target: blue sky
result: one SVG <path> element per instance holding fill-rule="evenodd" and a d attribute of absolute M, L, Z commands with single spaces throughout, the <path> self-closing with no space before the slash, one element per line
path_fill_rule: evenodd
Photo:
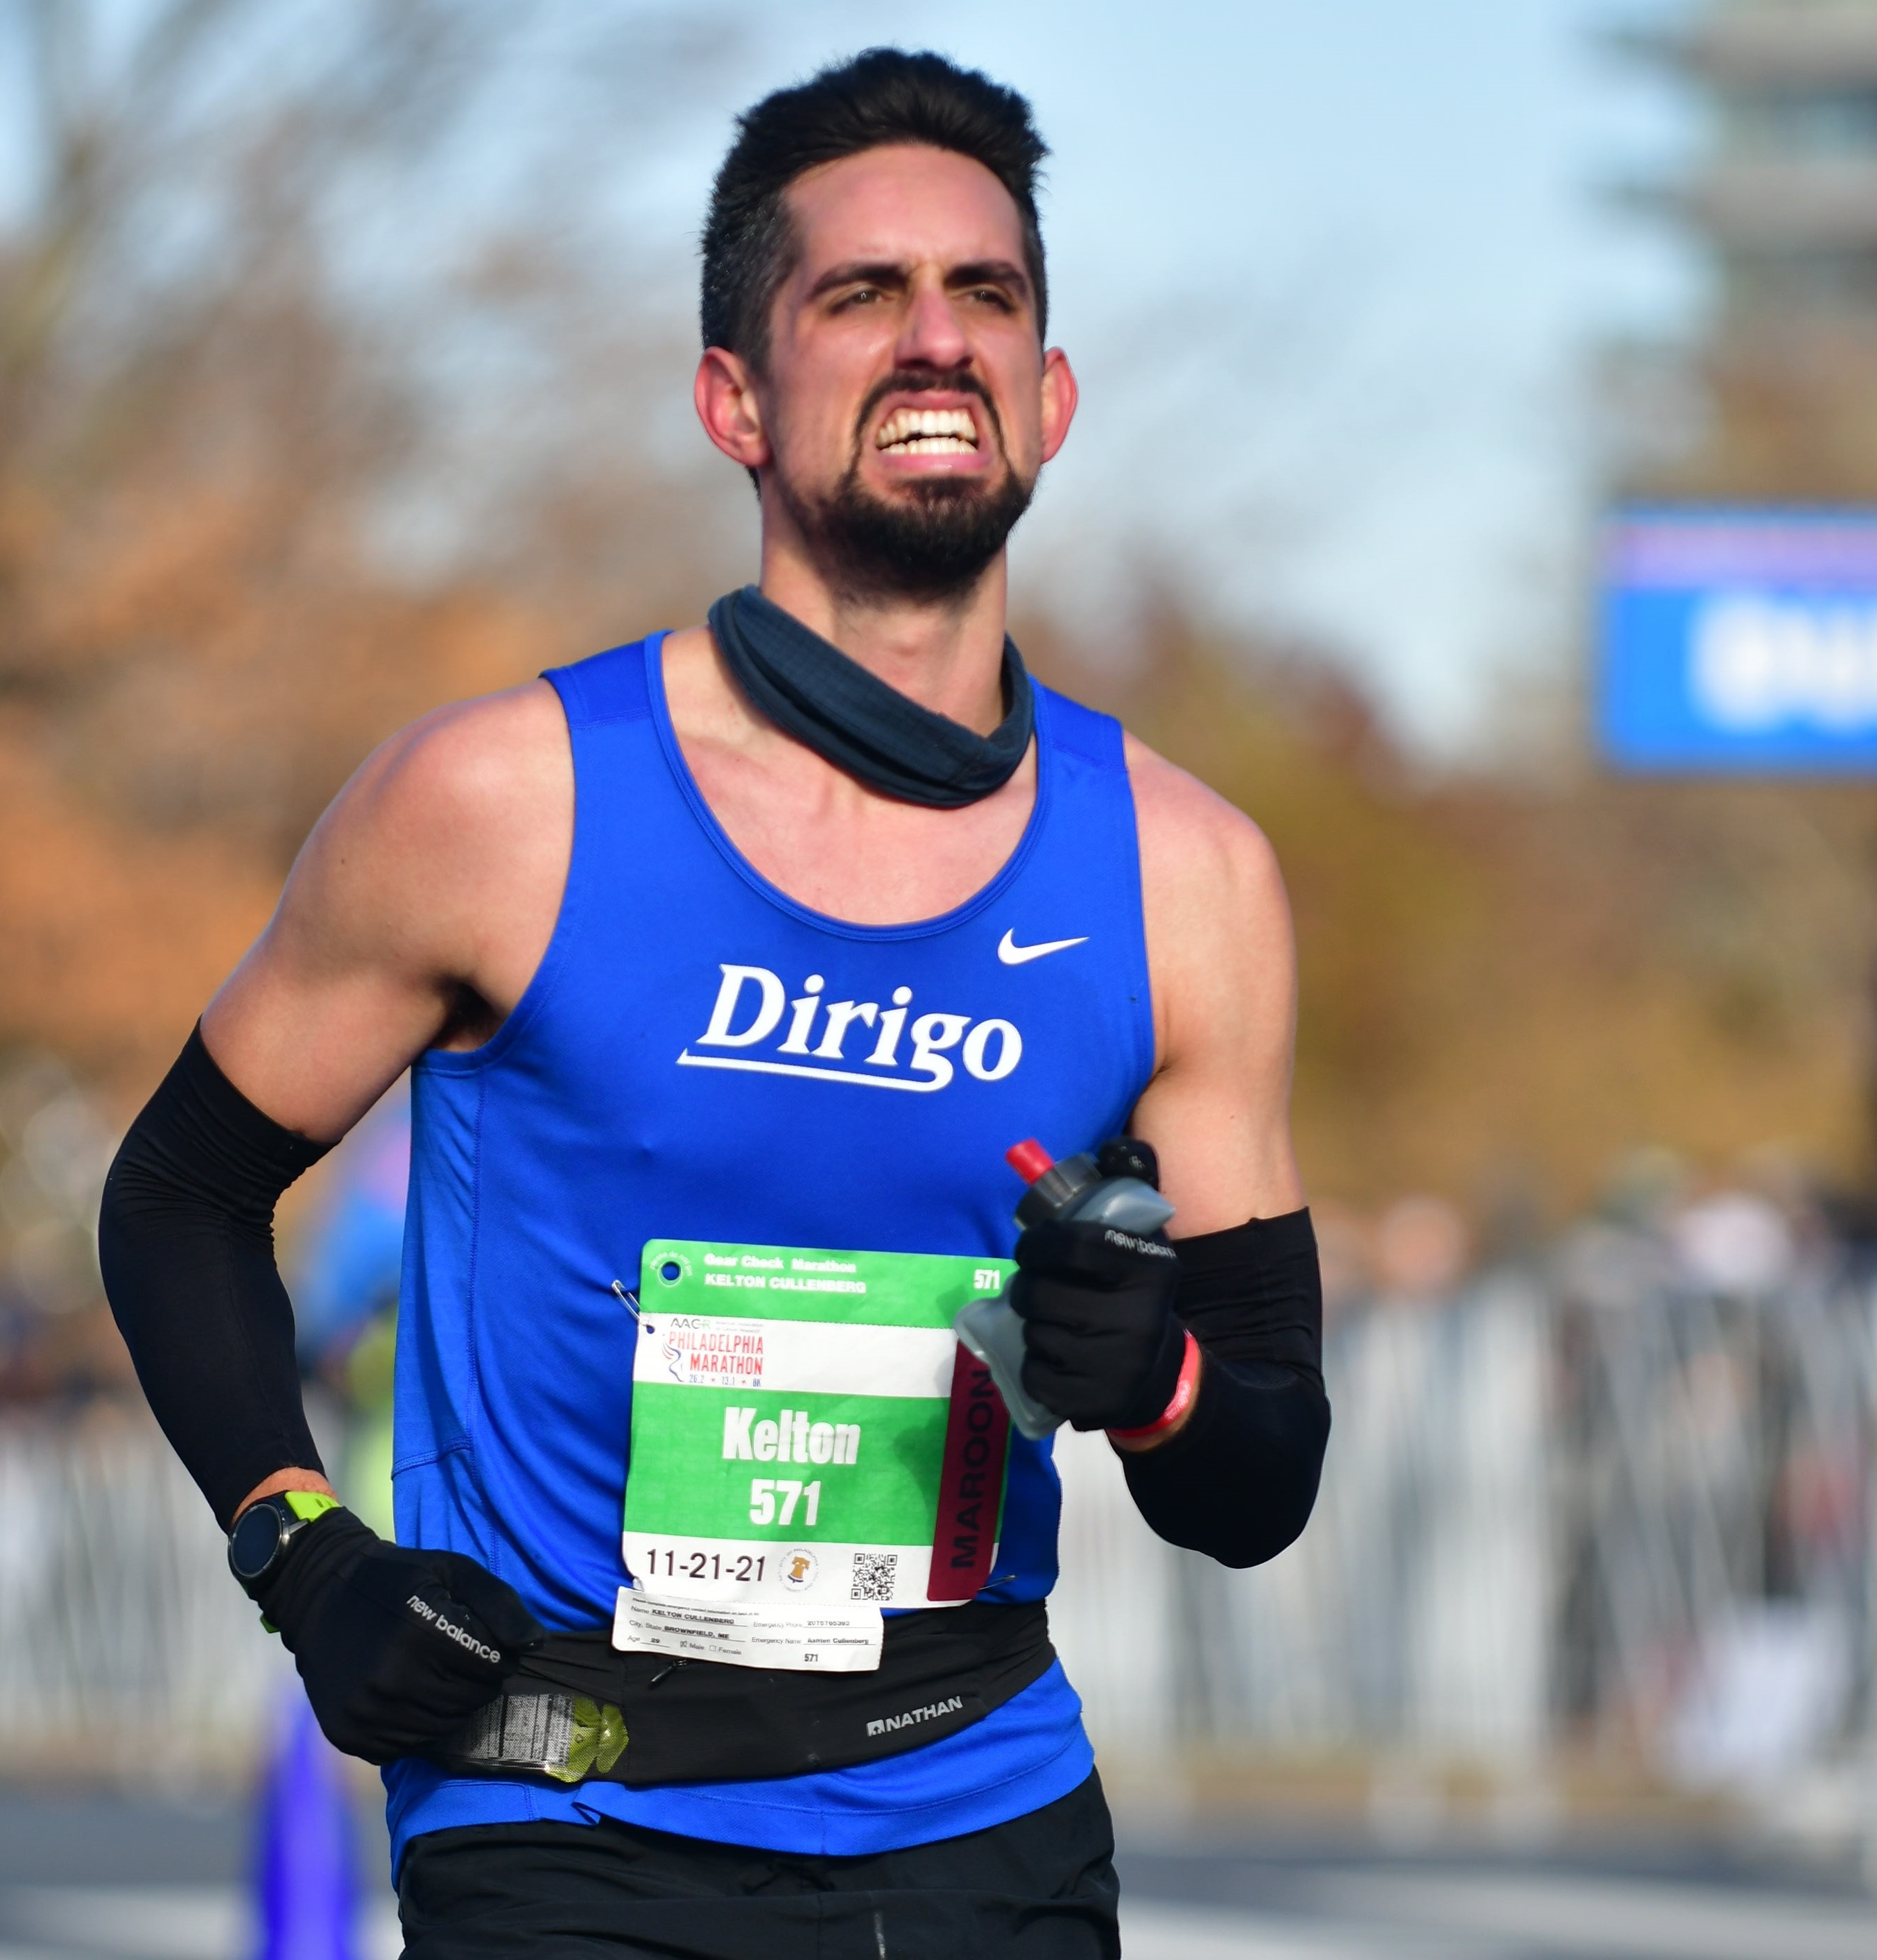
<path fill-rule="evenodd" d="M 454 164 L 450 202 L 473 213 L 548 155 L 564 126 L 584 189 L 611 189 L 618 294 L 669 311 L 671 358 L 648 378 L 681 409 L 688 387 L 696 228 L 735 110 L 768 88 L 872 41 L 937 46 L 1024 89 L 1054 151 L 1043 213 L 1053 282 L 1052 337 L 1069 348 L 1084 385 L 1081 418 L 1014 546 L 1019 595 L 1044 598 L 1124 654 L 1128 603 L 1145 571 L 1175 584 L 1194 612 L 1320 643 L 1360 674 L 1400 729 L 1431 756 L 1481 755 L 1508 692 L 1561 673 L 1576 654 L 1583 542 L 1597 483 L 1587 363 L 1600 340 L 1686 330 L 1702 305 L 1701 269 L 1674 240 L 1612 211 L 1602 187 L 1688 156 L 1699 129 L 1672 90 L 1599 48 L 1599 25 L 1677 10 L 1673 0 L 803 0 L 786 9 L 743 0 L 541 0 L 530 13 L 545 61 L 495 78 L 495 113 Z M 582 70 L 581 37 L 640 24 L 688 39 L 678 81 L 656 61 Z M 379 263 L 414 272 L 448 251 L 448 227 L 414 225 L 404 205 Z M 300 1 L 272 21 L 313 31 L 328 0 Z M 21 181 L 0 129 L 0 194 Z M 107 19 L 149 0 L 97 0 Z M 465 388 L 462 424 L 473 440 L 475 390 Z"/>

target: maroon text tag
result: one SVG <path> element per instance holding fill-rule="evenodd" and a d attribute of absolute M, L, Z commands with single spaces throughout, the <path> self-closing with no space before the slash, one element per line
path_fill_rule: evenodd
<path fill-rule="evenodd" d="M 989 1580 L 995 1551 L 1009 1427 L 1009 1417 L 987 1367 L 961 1344 L 957 1350 L 944 1450 L 938 1509 L 928 1591 L 928 1599 L 935 1602 L 969 1600 Z"/>

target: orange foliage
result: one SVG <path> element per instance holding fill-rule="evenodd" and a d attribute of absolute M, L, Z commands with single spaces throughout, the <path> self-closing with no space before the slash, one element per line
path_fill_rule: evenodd
<path fill-rule="evenodd" d="M 1307 1179 L 1316 1194 L 1374 1205 L 1404 1190 L 1436 1190 L 1485 1213 L 1510 1204 L 1561 1215 L 1590 1198 L 1625 1150 L 1659 1144 L 1714 1172 L 1771 1145 L 1834 1182 L 1866 1173 L 1869 1040 L 1866 986 L 1873 920 L 1863 874 L 1877 796 L 1866 789 L 1619 782 L 1578 769 L 1523 785 L 1502 779 L 1420 780 L 1393 750 L 1358 698 L 1324 673 L 1258 662 L 1251 650 L 1208 642 L 1170 616 L 1153 627 L 1134 679 L 1106 691 L 1139 734 L 1247 811 L 1270 835 L 1285 870 L 1297 922 L 1301 991 L 1294 1116 Z M 1073 683 L 1075 670 L 1041 635 L 1037 646 Z"/>
<path fill-rule="evenodd" d="M 81 91 L 82 124 L 48 150 L 45 205 L 0 253 L 0 1044 L 51 1047 L 125 1102 L 148 1089 L 265 913 L 306 827 L 373 743 L 435 702 L 502 686 L 629 633 L 694 617 L 748 563 L 725 564 L 732 510 L 747 533 L 748 492 L 726 466 L 701 482 L 659 449 L 673 400 L 653 324 L 625 321 L 588 254 L 524 279 L 428 292 L 418 335 L 365 317 L 326 258 L 318 159 L 341 160 L 381 121 L 419 158 L 443 110 L 400 125 L 459 11 L 437 0 L 389 0 L 357 17 L 403 64 L 284 77 L 239 142 L 219 122 L 152 157 L 136 103 L 103 123 Z M 1250 813 L 1275 842 L 1297 909 L 1303 980 L 1296 1115 L 1313 1187 L 1365 1204 L 1416 1188 L 1480 1204 L 1522 1179 L 1559 1209 L 1580 1201 L 1626 1146 L 1661 1141 L 1716 1166 L 1755 1145 L 1789 1141 L 1843 1176 L 1863 1167 L 1868 1049 L 1869 792 L 1615 784 L 1566 766 L 1538 781 L 1421 781 L 1347 688 L 1162 613 L 1148 622 L 1129 676 L 1091 676 L 1044 619 L 1018 630 L 1026 650 Z M 482 409 L 489 497 L 466 500 L 452 568 L 421 578 L 382 546 L 385 511 L 462 471 L 427 352 L 515 303 L 543 392 Z M 170 277 L 138 242 L 144 195 L 154 212 L 203 205 L 224 228 L 196 277 Z M 1799 482 L 1815 431 L 1776 470 L 1764 460 L 1793 415 L 1732 413 L 1742 482 Z M 202 10 L 174 0 L 154 10 L 208 62 L 214 53 Z M 154 43 L 148 100 L 190 100 Z M 329 106 L 346 75 L 370 81 L 369 108 Z M 227 0 L 223 13 L 252 24 L 271 11 Z"/>
<path fill-rule="evenodd" d="M 89 806 L 60 783 L 17 721 L 0 731 L 0 930 L 8 951 L 0 963 L 0 1042 L 52 1048 L 88 1074 L 148 1084 L 172 1057 L 208 994 L 265 919 L 275 893 L 272 869 L 265 859 L 214 835 L 157 837 Z"/>

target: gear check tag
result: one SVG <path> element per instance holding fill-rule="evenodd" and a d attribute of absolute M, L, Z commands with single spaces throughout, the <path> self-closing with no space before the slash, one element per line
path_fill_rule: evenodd
<path fill-rule="evenodd" d="M 976 1256 L 852 1252 L 655 1239 L 643 1251 L 622 1552 L 637 1594 L 660 1602 L 768 1608 L 777 1653 L 794 1640 L 803 1613 L 848 1620 L 878 1612 L 954 1602 L 987 1577 L 1003 1495 L 1002 1437 L 977 1480 L 981 1500 L 958 1512 L 970 1521 L 969 1557 L 958 1552 L 951 1513 L 940 1525 L 959 1349 L 951 1322 L 961 1306 L 1004 1290 L 1014 1263 Z M 650 1625 L 622 1590 L 620 1626 Z M 826 1665 L 753 1659 L 745 1665 Z"/>
<path fill-rule="evenodd" d="M 879 1608 L 864 1606 L 823 1612 L 713 1601 L 659 1599 L 627 1586 L 620 1588 L 612 1637 L 614 1648 L 773 1669 L 848 1672 L 873 1671 L 880 1665 L 883 1621 Z"/>

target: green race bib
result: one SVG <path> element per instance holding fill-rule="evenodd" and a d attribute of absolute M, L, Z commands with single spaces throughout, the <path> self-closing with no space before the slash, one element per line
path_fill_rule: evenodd
<path fill-rule="evenodd" d="M 623 1545 L 624 1563 L 640 1589 L 664 1597 L 834 1606 L 925 1606 L 928 1594 L 958 1347 L 951 1321 L 969 1300 L 1001 1291 L 1015 1268 L 1010 1261 L 935 1255 L 846 1252 L 655 1239 L 643 1250 Z M 1002 1510 L 1002 1465 L 989 1504 Z"/>

